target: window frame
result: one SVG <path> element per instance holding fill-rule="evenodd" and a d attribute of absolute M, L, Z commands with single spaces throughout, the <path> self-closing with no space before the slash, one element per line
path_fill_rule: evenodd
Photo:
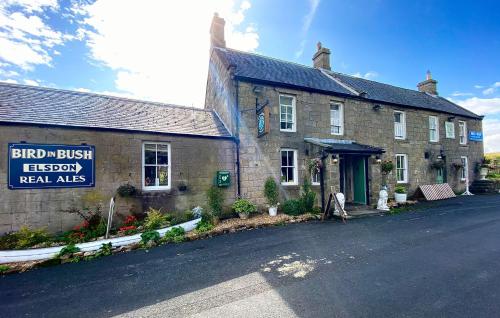
<path fill-rule="evenodd" d="M 466 156 L 460 156 L 461 161 L 464 166 L 463 167 L 460 178 L 461 181 L 467 181 L 469 172 L 468 165 L 468 157 Z M 464 159 L 466 160 L 463 160 Z"/>
<path fill-rule="evenodd" d="M 394 138 L 397 140 L 405 140 L 406 138 L 406 113 L 403 111 L 395 110 L 393 114 L 394 129 Z M 395 117 L 394 115 L 397 113 L 401 115 L 400 118 L 402 119 L 401 123 L 403 135 L 402 137 L 398 136 L 396 136 L 396 126 L 397 122 L 395 121 Z"/>
<path fill-rule="evenodd" d="M 456 138 L 455 127 L 455 122 L 451 121 L 445 121 L 445 137 L 448 139 L 454 139 Z M 448 134 L 448 130 L 447 126 L 449 126 L 453 128 L 452 131 L 453 134 L 450 136 Z"/>
<path fill-rule="evenodd" d="M 170 190 L 172 185 L 171 178 L 172 174 L 171 173 L 172 160 L 171 151 L 171 144 L 168 142 L 144 141 L 142 144 L 142 179 L 141 183 L 143 191 L 161 191 Z M 167 167 L 168 169 L 168 185 L 156 185 L 156 179 L 155 182 L 155 186 L 146 186 L 145 181 L 146 170 L 146 166 Z M 150 145 L 152 144 L 156 146 L 156 164 L 148 164 L 146 165 L 145 160 L 145 149 L 146 145 Z M 167 145 L 168 150 L 168 164 L 164 165 L 158 164 L 158 145 Z M 157 174 L 157 179 L 159 179 Z"/>
<path fill-rule="evenodd" d="M 467 122 L 465 121 L 460 120 L 459 122 L 458 120 L 459 130 L 459 144 L 462 145 L 467 145 Z M 462 137 L 462 133 L 463 131 L 463 135 Z M 462 138 L 463 136 L 463 140 L 462 142 Z"/>
<path fill-rule="evenodd" d="M 296 129 L 297 124 L 296 115 L 296 96 L 284 94 L 279 94 L 279 115 L 280 131 L 285 132 L 296 132 L 297 128 Z M 291 97 L 292 99 L 292 105 L 284 105 L 282 106 L 291 107 L 292 109 L 292 128 L 290 129 L 284 129 L 281 127 L 282 119 L 282 110 L 281 97 Z M 287 120 L 286 123 L 290 123 Z"/>
<path fill-rule="evenodd" d="M 319 186 L 320 184 L 320 171 L 319 173 L 316 169 L 312 169 L 314 170 L 311 173 L 311 185 L 314 186 Z M 315 176 L 317 176 L 317 181 L 315 181 Z"/>
<path fill-rule="evenodd" d="M 439 142 L 439 117 L 437 116 L 431 116 L 433 115 L 429 116 L 429 141 L 432 142 Z M 431 131 L 433 131 L 433 129 L 431 129 L 431 119 L 435 119 L 435 130 L 436 134 L 435 135 L 436 139 L 435 140 L 431 139 Z"/>
<path fill-rule="evenodd" d="M 342 136 L 344 133 L 344 107 L 343 103 L 335 101 L 330 101 L 329 105 L 330 109 L 330 134 L 333 135 Z M 334 105 L 339 107 L 339 119 L 340 123 L 339 128 L 339 132 L 337 133 L 333 132 L 332 117 L 332 106 Z"/>
<path fill-rule="evenodd" d="M 404 184 L 408 183 L 408 173 L 409 169 L 408 162 L 408 155 L 406 154 L 395 154 L 396 161 L 396 165 L 395 169 L 396 171 L 396 182 L 399 184 Z M 401 169 L 399 168 L 398 167 L 398 157 L 403 157 L 404 159 L 404 161 L 403 162 L 405 166 L 403 172 L 403 180 L 398 180 L 398 169 Z"/>
<path fill-rule="evenodd" d="M 298 185 L 298 151 L 297 149 L 287 148 L 281 148 L 280 151 L 280 175 L 281 176 L 281 171 L 283 167 L 291 167 L 289 166 L 283 166 L 282 163 L 282 153 L 285 151 L 289 151 L 293 152 L 294 156 L 293 166 L 294 180 L 291 182 L 289 182 L 281 180 L 281 177 L 280 178 L 280 181 L 281 185 L 286 186 L 291 186 Z"/>

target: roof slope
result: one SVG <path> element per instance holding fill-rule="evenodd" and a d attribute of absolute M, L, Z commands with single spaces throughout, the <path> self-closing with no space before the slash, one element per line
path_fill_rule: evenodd
<path fill-rule="evenodd" d="M 235 76 L 240 79 L 269 82 L 279 85 L 293 86 L 300 88 L 349 96 L 387 103 L 441 112 L 479 119 L 483 118 L 439 96 L 434 96 L 414 90 L 407 89 L 347 75 L 315 68 L 276 59 L 256 54 L 243 52 L 231 49 L 214 48 L 218 55 L 229 65 L 235 65 Z M 365 92 L 363 96 L 358 95 Z"/>
<path fill-rule="evenodd" d="M 125 130 L 134 131 L 216 137 L 231 137 L 229 133 L 214 111 L 145 101 L 88 93 L 4 83 L 0 83 L 0 122 L 37 124 L 76 127 Z"/>

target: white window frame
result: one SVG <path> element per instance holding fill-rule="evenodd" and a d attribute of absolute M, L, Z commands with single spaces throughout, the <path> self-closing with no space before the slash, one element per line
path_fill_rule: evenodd
<path fill-rule="evenodd" d="M 452 121 L 445 121 L 445 137 L 449 139 L 455 139 L 455 123 Z M 449 131 L 449 127 L 451 127 L 450 135 L 449 133 L 448 135 Z"/>
<path fill-rule="evenodd" d="M 171 188 L 171 170 L 172 162 L 171 147 L 170 143 L 164 142 L 145 141 L 142 145 L 142 189 L 145 191 L 149 191 L 170 190 Z M 156 160 L 156 164 L 148 164 L 146 165 L 145 160 L 145 149 L 146 145 L 156 145 L 156 158 L 158 152 L 158 145 L 168 145 L 168 165 L 159 165 Z M 164 166 L 168 167 L 168 185 L 160 186 L 159 183 L 158 172 L 155 173 L 157 177 L 155 181 L 155 186 L 146 186 L 145 181 L 145 174 L 146 166 L 152 166 L 159 167 Z"/>
<path fill-rule="evenodd" d="M 408 183 L 408 173 L 409 169 L 408 164 L 408 158 L 407 154 L 397 154 L 395 155 L 396 159 L 396 179 L 397 183 Z M 402 170 L 400 169 L 402 168 L 398 168 L 398 157 L 403 157 L 404 168 L 403 169 L 403 180 L 398 180 L 398 169 Z"/>
<path fill-rule="evenodd" d="M 464 121 L 459 121 L 459 141 L 460 145 L 466 145 L 467 143 L 467 123 Z"/>
<path fill-rule="evenodd" d="M 315 169 L 317 168 L 313 168 L 313 170 L 311 172 L 311 185 L 315 186 L 319 186 L 320 184 L 320 172 Z"/>
<path fill-rule="evenodd" d="M 429 141 L 432 142 L 439 142 L 439 120 L 438 116 L 429 116 Z M 435 133 L 436 131 L 435 137 L 437 138 L 433 139 L 432 140 L 432 136 L 431 131 L 433 131 L 431 128 L 431 121 L 432 119 L 435 123 Z"/>
<path fill-rule="evenodd" d="M 463 165 L 463 168 L 461 174 L 461 181 L 466 181 L 468 178 L 469 171 L 468 164 L 468 157 L 466 156 L 461 156 L 460 158 Z"/>
<path fill-rule="evenodd" d="M 405 140 L 406 138 L 406 113 L 403 111 L 394 111 L 393 119 L 394 121 L 394 135 L 395 139 L 400 140 Z M 403 136 L 398 136 L 396 135 L 397 129 L 397 125 L 401 125 L 402 135 Z M 400 114 L 401 123 L 397 123 L 395 120 L 395 114 Z"/>
<path fill-rule="evenodd" d="M 296 118 L 296 97 L 292 95 L 279 94 L 279 104 L 280 112 L 279 110 L 280 116 L 280 131 L 287 132 L 296 132 L 297 121 Z M 292 123 L 292 128 L 290 129 L 283 129 L 281 128 L 282 118 L 282 106 L 289 107 L 291 107 L 292 111 L 292 120 L 291 125 Z M 281 98 L 284 97 L 288 97 L 292 98 L 292 105 L 282 105 L 281 102 Z M 287 120 L 286 123 L 290 123 Z"/>
<path fill-rule="evenodd" d="M 283 167 L 291 167 L 289 166 L 283 166 L 282 163 L 282 153 L 285 151 L 289 151 L 293 152 L 294 156 L 294 160 L 293 164 L 294 164 L 293 168 L 294 177 L 293 181 L 289 182 L 281 180 L 281 185 L 298 185 L 298 153 L 297 149 L 286 148 L 282 148 L 281 150 L 280 148 L 280 177 L 281 175 L 281 171 Z"/>
<path fill-rule="evenodd" d="M 330 133 L 333 135 L 343 135 L 344 133 L 344 106 L 341 102 L 331 101 L 330 104 Z M 339 107 L 339 122 L 340 120 L 339 127 L 339 132 L 333 132 L 333 126 L 334 126 L 332 122 L 333 118 L 332 115 L 332 106 L 334 106 L 334 105 Z"/>

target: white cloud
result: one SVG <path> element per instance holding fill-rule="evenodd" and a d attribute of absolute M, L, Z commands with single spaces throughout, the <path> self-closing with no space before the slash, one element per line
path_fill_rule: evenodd
<path fill-rule="evenodd" d="M 483 122 L 483 129 L 485 138 L 484 143 L 485 153 L 494 152 L 500 152 L 500 119 L 496 118 L 494 119 L 485 119 Z"/>
<path fill-rule="evenodd" d="M 83 15 L 79 17 L 80 24 L 79 37 L 85 40 L 90 50 L 90 58 L 116 71 L 116 88 L 139 98 L 199 106 L 203 105 L 209 57 L 209 30 L 214 11 L 226 20 L 225 36 L 228 47 L 252 52 L 259 46 L 259 37 L 254 25 L 243 25 L 246 12 L 251 6 L 250 2 L 244 1 L 237 7 L 234 0 L 200 1 L 193 0 L 175 1 L 152 0 L 147 2 L 139 0 L 98 0 L 91 4 L 73 8 L 73 13 Z"/>
<path fill-rule="evenodd" d="M 485 86 L 479 85 L 474 85 L 474 88 L 479 89 L 481 89 Z"/>
<path fill-rule="evenodd" d="M 379 74 L 377 72 L 373 71 L 370 71 L 363 74 L 359 72 L 352 74 L 352 76 L 360 78 L 371 79 L 378 77 Z"/>
<path fill-rule="evenodd" d="M 309 9 L 308 13 L 304 16 L 303 21 L 301 33 L 301 37 L 302 39 L 300 43 L 299 48 L 295 53 L 295 58 L 300 58 L 303 54 L 306 42 L 305 38 L 316 13 L 318 7 L 320 3 L 320 0 L 309 0 Z"/>
<path fill-rule="evenodd" d="M 482 115 L 491 115 L 500 114 L 500 97 L 494 98 L 484 98 L 473 97 L 462 100 L 450 98 L 451 101 L 477 114 Z"/>
<path fill-rule="evenodd" d="M 452 93 L 451 96 L 456 97 L 468 96 L 472 96 L 474 95 L 473 93 L 469 93 L 456 91 Z"/>
<path fill-rule="evenodd" d="M 13 84 L 17 84 L 18 82 L 17 80 L 11 79 L 2 79 L 4 80 L 0 80 L 0 82 L 10 83 Z"/>
<path fill-rule="evenodd" d="M 495 82 L 488 88 L 484 90 L 483 89 L 483 94 L 486 95 L 490 95 L 496 93 L 498 88 L 500 87 L 500 82 Z"/>
<path fill-rule="evenodd" d="M 47 16 L 44 14 L 49 10 L 57 10 L 58 5 L 56 0 L 3 0 L 0 4 L 0 48 L 0 61 L 27 70 L 32 70 L 35 65 L 50 65 L 52 58 L 48 50 L 62 44 L 73 37 L 55 30 L 46 23 Z"/>
<path fill-rule="evenodd" d="M 24 84 L 34 86 L 39 86 L 39 85 L 38 81 L 29 79 L 25 79 L 23 80 Z"/>

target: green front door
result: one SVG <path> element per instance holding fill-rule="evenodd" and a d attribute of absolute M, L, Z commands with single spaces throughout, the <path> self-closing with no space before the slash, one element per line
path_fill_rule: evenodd
<path fill-rule="evenodd" d="M 437 177 L 436 182 L 437 184 L 441 184 L 444 183 L 444 168 L 438 168 L 437 171 Z"/>
<path fill-rule="evenodd" d="M 353 202 L 361 204 L 367 204 L 366 197 L 366 180 L 365 161 L 365 157 L 353 157 L 353 181 L 354 195 Z"/>

